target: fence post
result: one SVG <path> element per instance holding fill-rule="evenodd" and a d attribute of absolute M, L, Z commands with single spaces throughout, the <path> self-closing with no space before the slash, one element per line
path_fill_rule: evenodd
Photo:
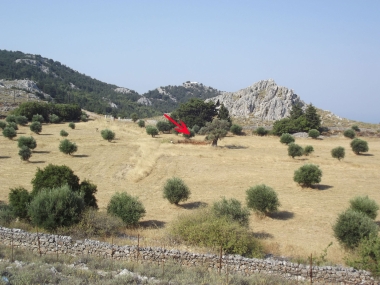
<path fill-rule="evenodd" d="M 37 229 L 37 237 L 38 249 L 40 257 L 41 257 L 40 241 L 39 236 L 38 227 Z"/>
<path fill-rule="evenodd" d="M 139 235 L 138 233 L 138 238 L 137 251 L 137 263 L 139 259 Z"/>
<path fill-rule="evenodd" d="M 222 258 L 222 246 L 220 247 L 220 251 L 219 266 L 219 276 L 221 274 L 221 270 Z"/>
<path fill-rule="evenodd" d="M 313 279 L 313 273 L 312 268 L 313 262 L 312 258 L 312 254 L 311 253 L 310 260 L 310 284 L 314 283 L 313 282 L 312 277 Z"/>
<path fill-rule="evenodd" d="M 13 240 L 14 236 L 13 238 L 14 232 L 13 234 L 13 229 L 11 229 L 12 233 L 11 238 L 11 262 L 15 261 L 14 260 L 14 256 L 13 253 L 14 255 L 13 250 Z"/>

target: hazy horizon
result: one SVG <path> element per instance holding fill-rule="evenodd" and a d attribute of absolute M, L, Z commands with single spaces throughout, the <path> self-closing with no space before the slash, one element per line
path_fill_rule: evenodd
<path fill-rule="evenodd" d="M 223 91 L 233 92 L 247 87 L 260 80 L 273 79 L 279 85 L 292 89 L 304 101 L 348 119 L 373 123 L 380 123 L 377 108 L 380 104 L 380 98 L 377 85 L 380 67 L 380 20 L 378 16 L 380 1 L 328 1 L 322 0 L 317 2 L 296 0 L 282 1 L 158 1 L 72 1 L 58 2 L 39 0 L 33 1 L 0 1 L 4 13 L 0 19 L 2 39 L 1 49 L 37 54 L 60 62 L 73 69 L 104 82 L 135 90 L 141 94 L 161 86 L 181 84 L 186 81 L 196 81 Z"/>

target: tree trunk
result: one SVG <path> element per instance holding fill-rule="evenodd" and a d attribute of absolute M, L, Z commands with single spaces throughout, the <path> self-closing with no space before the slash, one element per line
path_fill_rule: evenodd
<path fill-rule="evenodd" d="M 212 147 L 217 147 L 217 140 L 219 139 L 214 139 L 212 142 Z"/>

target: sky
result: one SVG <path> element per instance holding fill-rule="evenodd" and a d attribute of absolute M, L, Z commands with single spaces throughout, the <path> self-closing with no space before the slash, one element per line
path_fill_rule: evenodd
<path fill-rule="evenodd" d="M 180 85 L 187 80 L 196 81 L 220 90 L 232 92 L 245 88 L 260 80 L 273 78 L 278 85 L 290 88 L 304 101 L 324 110 L 329 110 L 342 117 L 363 122 L 380 123 L 380 94 L 378 85 L 380 78 L 380 0 L 361 0 L 265 0 L 259 1 L 227 0 L 138 0 L 132 1 L 64 0 L 0 0 L 0 49 L 36 54 L 58 61 L 80 72 L 102 81 L 135 90 L 141 94 L 161 86 Z"/>

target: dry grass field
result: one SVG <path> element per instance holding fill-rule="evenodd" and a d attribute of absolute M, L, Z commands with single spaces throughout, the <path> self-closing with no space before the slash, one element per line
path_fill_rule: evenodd
<path fill-rule="evenodd" d="M 360 195 L 367 195 L 380 203 L 380 139 L 367 138 L 369 145 L 369 154 L 356 156 L 349 148 L 350 140 L 343 137 L 327 138 L 320 140 L 297 138 L 295 142 L 302 146 L 312 145 L 315 151 L 311 156 L 292 159 L 287 154 L 287 147 L 280 144 L 278 137 L 236 136 L 229 136 L 220 141 L 217 148 L 205 145 L 171 144 L 170 140 L 176 141 L 180 138 L 173 135 L 160 135 L 155 138 L 149 136 L 136 124 L 128 122 L 107 122 L 103 117 L 84 123 L 76 123 L 76 130 L 71 130 L 67 124 L 44 125 L 41 135 L 32 134 L 28 127 L 20 127 L 17 135 L 33 135 L 37 141 L 37 147 L 29 162 L 22 162 L 19 157 L 16 139 L 12 141 L 0 135 L 0 201 L 7 201 L 10 188 L 22 186 L 31 191 L 31 181 L 35 174 L 37 167 L 43 168 L 50 163 L 69 166 L 81 180 L 88 179 L 98 186 L 97 200 L 101 210 L 105 208 L 112 195 L 116 192 L 125 191 L 140 198 L 147 211 L 143 224 L 165 225 L 161 228 L 145 231 L 152 236 L 160 236 L 171 221 L 180 214 L 192 211 L 201 204 L 211 204 L 222 196 L 238 199 L 245 204 L 245 191 L 252 186 L 263 183 L 277 190 L 281 204 L 280 212 L 270 217 L 260 218 L 251 214 L 250 227 L 262 240 L 267 250 L 276 255 L 297 256 L 320 255 L 330 242 L 335 243 L 328 250 L 327 259 L 335 263 L 343 263 L 344 253 L 333 236 L 332 227 L 338 214 L 348 207 L 350 198 Z M 179 207 L 171 205 L 162 198 L 162 189 L 165 181 L 174 176 L 182 178 L 192 191 L 191 199 Z M 302 189 L 293 180 L 293 172 L 305 163 L 313 163 L 319 165 L 323 172 L 321 184 L 314 189 Z M 79 150 L 72 156 L 64 155 L 58 151 L 60 129 L 65 129 L 69 134 L 68 139 L 76 143 Z M 346 147 L 346 157 L 342 162 L 332 158 L 330 153 L 331 149 L 338 146 Z M 100 130 L 109 128 L 116 132 L 116 140 L 108 142 L 101 138 Z M 194 140 L 203 140 L 202 136 L 196 136 Z"/>

